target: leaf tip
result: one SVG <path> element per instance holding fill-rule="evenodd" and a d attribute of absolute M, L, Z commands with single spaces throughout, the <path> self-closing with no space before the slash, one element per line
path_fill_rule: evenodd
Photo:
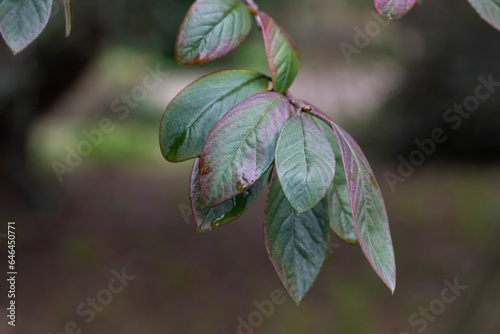
<path fill-rule="evenodd" d="M 391 282 L 389 286 L 388 284 L 388 286 L 391 292 L 391 295 L 395 295 L 394 294 L 396 287 L 396 282 L 395 280 Z"/>

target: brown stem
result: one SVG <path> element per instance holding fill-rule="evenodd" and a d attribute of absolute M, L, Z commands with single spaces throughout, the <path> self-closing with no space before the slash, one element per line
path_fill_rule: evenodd
<path fill-rule="evenodd" d="M 333 131 L 334 129 L 334 123 L 327 117 L 321 113 L 317 113 L 311 106 L 311 110 L 309 111 L 302 109 L 311 115 L 321 120 L 327 124 Z"/>
<path fill-rule="evenodd" d="M 287 91 L 286 94 L 285 94 L 288 99 L 290 103 L 291 104 L 298 110 L 305 106 L 304 104 L 300 103 L 300 101 L 296 100 L 291 93 Z"/>
<path fill-rule="evenodd" d="M 287 91 L 286 96 L 291 104 L 296 108 L 298 115 L 302 112 L 306 112 L 312 116 L 317 118 L 321 120 L 327 124 L 333 131 L 334 129 L 334 124 L 332 120 L 331 120 L 325 115 L 314 110 L 312 106 L 304 104 L 299 100 L 295 99 L 291 93 Z"/>

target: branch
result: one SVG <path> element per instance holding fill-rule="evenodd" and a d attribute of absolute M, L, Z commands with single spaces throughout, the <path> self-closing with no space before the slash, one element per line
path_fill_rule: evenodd
<path fill-rule="evenodd" d="M 334 128 L 334 124 L 333 122 L 328 116 L 321 112 L 317 112 L 312 106 L 308 105 L 307 105 L 296 99 L 293 96 L 290 92 L 286 92 L 286 96 L 291 104 L 297 109 L 297 113 L 300 114 L 301 112 L 305 112 L 321 120 L 327 124 L 331 129 L 335 131 Z"/>
<path fill-rule="evenodd" d="M 327 116 L 322 113 L 319 113 L 314 110 L 314 108 L 310 107 L 312 109 L 308 110 L 307 110 L 303 108 L 303 112 L 304 111 L 317 118 L 321 120 L 327 124 L 331 129 L 335 131 L 333 121 L 328 118 Z"/>

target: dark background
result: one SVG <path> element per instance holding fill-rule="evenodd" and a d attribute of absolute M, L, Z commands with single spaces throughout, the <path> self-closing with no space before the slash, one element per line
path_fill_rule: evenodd
<path fill-rule="evenodd" d="M 263 232 L 264 196 L 240 219 L 219 231 L 198 235 L 189 217 L 188 179 L 192 163 L 170 164 L 162 159 L 158 145 L 158 128 L 163 111 L 171 99 L 185 86 L 202 75 L 221 69 L 244 68 L 268 72 L 262 40 L 257 28 L 236 52 L 211 64 L 186 68 L 177 66 L 172 56 L 176 33 L 191 1 L 169 0 L 73 1 L 73 33 L 64 39 L 64 17 L 58 1 L 46 30 L 35 43 L 14 57 L 3 43 L 0 47 L 0 251 L 3 270 L 7 259 L 5 235 L 8 221 L 16 221 L 17 247 L 17 328 L 6 325 L 7 281 L 0 282 L 0 333 L 60 333 L 73 320 L 84 333 L 237 333 L 238 317 L 246 319 L 257 310 L 254 302 L 268 301 L 273 290 L 282 288 L 265 251 Z M 375 22 L 371 0 L 257 1 L 292 35 L 301 51 L 302 68 L 290 91 L 320 107 L 355 136 L 371 162 L 386 201 L 396 255 L 398 282 L 393 296 L 374 274 L 358 246 L 348 246 L 332 236 L 338 247 L 326 261 L 316 283 L 298 308 L 287 297 L 253 333 L 384 333 L 494 334 L 500 332 L 500 164 L 500 91 L 493 93 L 455 130 L 442 119 L 446 110 L 474 95 L 480 76 L 500 81 L 500 33 L 481 20 L 465 0 L 422 1 L 404 19 L 384 25 L 348 63 L 340 48 L 342 42 L 354 45 L 355 31 Z M 60 183 L 51 164 L 66 160 L 66 146 L 74 147 L 85 138 L 81 131 L 96 129 L 103 118 L 111 119 L 115 128 Z M 163 82 L 122 121 L 111 109 L 113 101 L 142 83 L 147 67 L 161 68 Z M 106 289 L 115 269 L 136 277 L 89 323 L 76 312 L 78 305 Z M 414 140 L 425 140 L 438 127 L 448 136 L 414 171 L 391 189 L 386 179 L 387 172 L 397 174 L 401 159 L 406 160 L 418 149 Z M 423 309 L 439 303 L 445 282 L 456 280 L 468 288 L 442 311 L 421 323 Z"/>

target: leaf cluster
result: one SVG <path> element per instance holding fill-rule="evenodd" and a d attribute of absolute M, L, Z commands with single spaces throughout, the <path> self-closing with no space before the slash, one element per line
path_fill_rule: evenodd
<path fill-rule="evenodd" d="M 161 151 L 167 161 L 176 162 L 194 159 L 190 182 L 190 199 L 196 229 L 201 232 L 217 230 L 240 217 L 253 203 L 261 191 L 268 186 L 265 220 L 264 224 L 266 245 L 271 260 L 284 286 L 293 300 L 298 304 L 310 288 L 319 273 L 327 253 L 331 230 L 348 243 L 359 244 L 377 274 L 393 292 L 395 285 L 395 261 L 385 207 L 381 193 L 369 164 L 359 146 L 349 134 L 310 103 L 294 98 L 288 90 L 297 75 L 300 64 L 300 56 L 293 40 L 275 20 L 257 8 L 253 1 L 231 0 L 197 0 L 189 10 L 181 26 L 176 43 L 176 60 L 183 65 L 202 64 L 224 56 L 240 45 L 249 33 L 254 20 L 261 29 L 271 75 L 245 70 L 229 70 L 213 73 L 197 80 L 180 92 L 168 106 L 161 121 L 160 136 Z"/>

